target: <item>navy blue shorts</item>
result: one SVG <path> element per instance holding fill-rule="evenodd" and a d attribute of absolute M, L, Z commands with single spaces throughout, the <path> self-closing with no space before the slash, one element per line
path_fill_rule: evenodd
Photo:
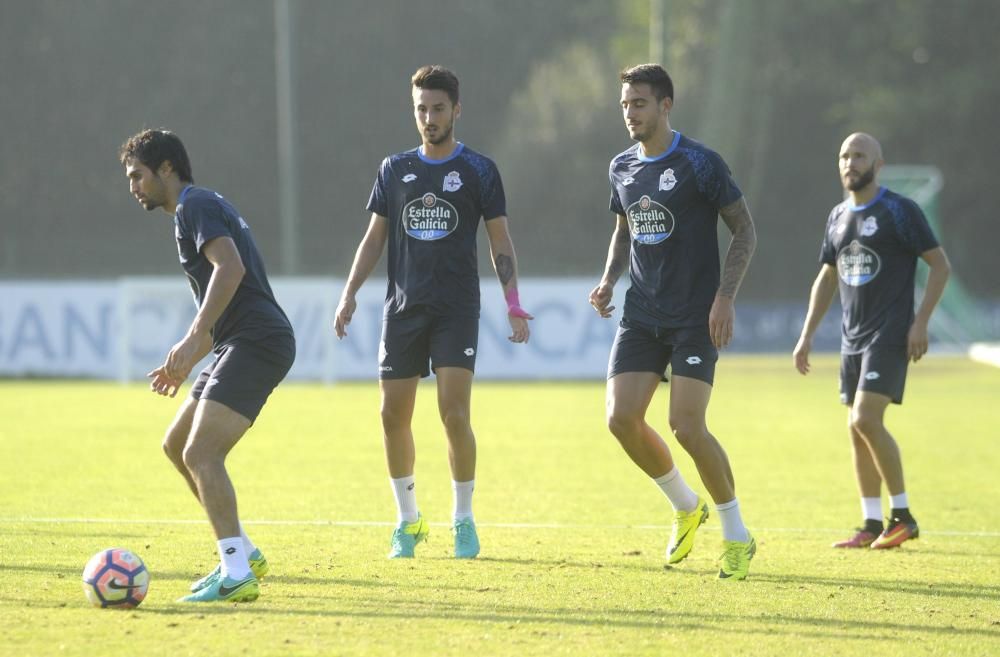
<path fill-rule="evenodd" d="M 295 357 L 295 340 L 291 334 L 277 334 L 268 338 L 266 343 L 238 341 L 224 346 L 217 352 L 216 359 L 199 374 L 190 392 L 191 397 L 197 400 L 206 399 L 220 403 L 242 415 L 253 423 L 273 390 L 285 376 L 291 367 Z"/>
<path fill-rule="evenodd" d="M 842 354 L 840 374 L 840 395 L 842 404 L 853 405 L 855 396 L 857 390 L 881 394 L 889 397 L 895 405 L 902 403 L 909 360 L 905 346 L 876 346 L 857 354 Z"/>
<path fill-rule="evenodd" d="M 674 328 L 655 327 L 622 318 L 610 354 L 607 379 L 626 372 L 652 372 L 660 375 L 664 381 L 668 380 L 666 373 L 668 363 L 673 374 L 697 379 L 713 385 L 716 362 L 718 358 L 718 351 L 713 344 L 707 326 Z"/>
<path fill-rule="evenodd" d="M 395 316 L 383 319 L 382 336 L 379 348 L 379 379 L 402 379 L 416 376 L 427 377 L 432 369 L 443 367 L 461 367 L 474 372 L 478 345 L 479 318 L 475 317 L 462 317 L 433 315 L 425 312 L 415 312 L 402 317 Z"/>

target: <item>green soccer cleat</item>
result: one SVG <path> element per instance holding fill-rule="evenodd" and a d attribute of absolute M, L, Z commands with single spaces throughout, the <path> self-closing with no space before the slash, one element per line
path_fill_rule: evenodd
<path fill-rule="evenodd" d="M 257 579 L 251 571 L 243 580 L 234 580 L 227 577 L 218 577 L 209 585 L 196 592 L 179 599 L 178 602 L 248 602 L 256 600 L 259 596 L 259 584 Z"/>
<path fill-rule="evenodd" d="M 471 559 L 476 557 L 479 553 L 480 549 L 480 545 L 474 522 L 471 518 L 456 521 L 452 527 L 452 531 L 454 535 L 454 554 L 455 558 L 464 559 Z"/>
<path fill-rule="evenodd" d="M 393 559 L 400 558 L 413 558 L 416 545 L 427 538 L 430 528 L 419 513 L 418 518 L 415 522 L 402 521 L 394 531 L 391 540 L 391 548 L 387 558 Z"/>
<path fill-rule="evenodd" d="M 269 565 L 267 560 L 258 547 L 249 556 L 249 566 L 254 575 L 260 580 L 269 573 Z M 192 583 L 189 590 L 196 592 L 212 584 L 221 574 L 221 564 L 217 564 L 214 570 L 204 577 Z"/>
<path fill-rule="evenodd" d="M 721 565 L 718 577 L 721 580 L 742 580 L 746 578 L 749 568 L 749 564 L 756 552 L 756 541 L 748 532 L 748 540 L 744 542 L 723 540 L 724 551 L 720 558 Z"/>
<path fill-rule="evenodd" d="M 672 530 L 666 553 L 668 564 L 674 564 L 678 563 L 688 556 L 693 546 L 696 530 L 705 522 L 709 515 L 709 511 L 707 503 L 699 497 L 695 508 L 691 512 L 679 511 L 675 512 Z"/>

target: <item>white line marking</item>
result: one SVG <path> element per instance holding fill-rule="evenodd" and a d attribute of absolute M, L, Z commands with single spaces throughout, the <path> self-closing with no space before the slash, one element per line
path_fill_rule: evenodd
<path fill-rule="evenodd" d="M 106 524 L 129 525 L 206 525 L 209 521 L 194 519 L 125 519 L 103 518 L 55 518 L 33 517 L 0 517 L 0 524 Z M 559 529 L 582 530 L 607 529 L 628 529 L 666 531 L 671 527 L 667 525 L 578 524 L 568 523 L 497 523 L 479 522 L 476 526 L 484 528 L 525 529 Z M 394 527 L 397 523 L 385 521 L 348 520 L 344 521 L 329 520 L 242 520 L 245 525 L 279 526 L 379 527 Z M 841 534 L 844 529 L 791 527 L 753 527 L 755 533 Z M 1000 538 L 1000 532 L 939 530 L 935 531 L 921 531 L 921 535 L 990 538 Z M 450 527 L 450 523 L 427 523 L 436 527 Z M 719 531 L 718 527 L 705 527 L 708 531 Z"/>

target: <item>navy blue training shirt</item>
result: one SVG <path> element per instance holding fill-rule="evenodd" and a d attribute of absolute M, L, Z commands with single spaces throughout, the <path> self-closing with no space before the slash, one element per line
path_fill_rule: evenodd
<path fill-rule="evenodd" d="M 852 206 L 849 199 L 834 207 L 828 218 L 820 255 L 820 262 L 836 267 L 843 310 L 842 329 L 842 352 L 852 354 L 859 353 L 872 346 L 905 346 L 908 332 L 914 317 L 914 293 L 916 261 L 921 254 L 939 245 L 923 213 L 914 201 L 882 187 L 874 199 L 864 206 Z"/>
<path fill-rule="evenodd" d="M 204 244 L 217 237 L 230 237 L 235 244 L 245 269 L 245 274 L 232 299 L 217 321 L 212 332 L 214 349 L 239 340 L 259 342 L 276 333 L 292 333 L 290 322 L 276 301 L 266 275 L 263 260 L 246 223 L 234 207 L 218 193 L 204 188 L 189 186 L 182 191 L 175 212 L 175 234 L 180 262 L 186 274 L 198 308 L 202 306 L 206 290 L 214 268 L 202 251 Z"/>
<path fill-rule="evenodd" d="M 720 266 L 717 229 L 719 210 L 743 197 L 727 165 L 717 153 L 675 131 L 673 140 L 666 152 L 654 158 L 644 157 L 639 142 L 614 158 L 610 163 L 611 211 L 627 218 L 631 236 L 630 287 L 626 294 L 624 317 L 655 326 L 671 328 L 707 325 L 709 313 L 720 282 Z"/>
<path fill-rule="evenodd" d="M 480 219 L 490 220 L 506 214 L 504 189 L 498 170 L 490 159 L 459 143 L 451 156 L 442 160 L 432 160 L 424 156 L 419 148 L 387 157 L 381 164 L 367 207 L 369 211 L 388 218 L 388 282 L 384 314 L 389 318 L 418 308 L 439 315 L 479 317 L 480 295 L 476 241 L 476 235 Z"/>

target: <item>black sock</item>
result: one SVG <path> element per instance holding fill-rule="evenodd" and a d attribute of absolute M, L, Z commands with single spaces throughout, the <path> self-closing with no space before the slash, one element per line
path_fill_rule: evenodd
<path fill-rule="evenodd" d="M 869 533 L 879 535 L 877 534 L 881 534 L 884 528 L 881 520 L 870 519 L 866 519 L 864 525 L 863 530 Z"/>
<path fill-rule="evenodd" d="M 890 512 L 890 516 L 892 519 L 907 523 L 916 523 L 912 516 L 908 507 L 904 508 L 893 508 Z"/>

